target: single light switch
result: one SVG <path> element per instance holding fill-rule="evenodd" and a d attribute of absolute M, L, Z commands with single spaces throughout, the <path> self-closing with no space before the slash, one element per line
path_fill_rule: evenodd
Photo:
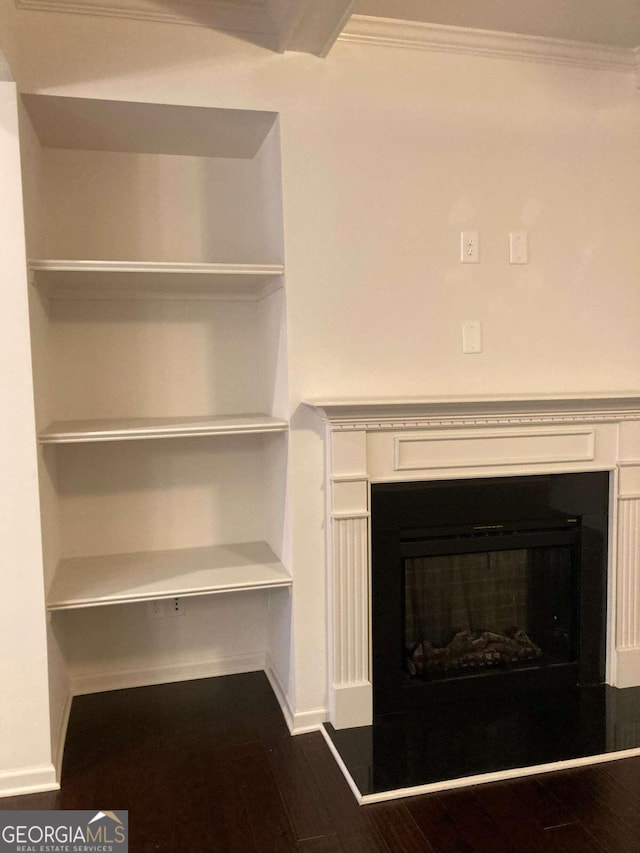
<path fill-rule="evenodd" d="M 510 233 L 510 264 L 528 264 L 528 240 L 526 231 L 515 231 Z"/>
<path fill-rule="evenodd" d="M 463 353 L 468 354 L 478 353 L 482 352 L 482 331 L 480 321 L 468 321 L 462 324 L 462 349 Z"/>

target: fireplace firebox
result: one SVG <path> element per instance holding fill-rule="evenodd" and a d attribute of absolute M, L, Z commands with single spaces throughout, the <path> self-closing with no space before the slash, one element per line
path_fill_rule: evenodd
<path fill-rule="evenodd" d="M 605 676 L 606 595 L 609 476 L 607 471 L 485 479 L 373 484 L 371 492 L 373 686 L 375 715 L 416 710 L 420 706 L 506 697 L 517 692 L 602 684 Z"/>

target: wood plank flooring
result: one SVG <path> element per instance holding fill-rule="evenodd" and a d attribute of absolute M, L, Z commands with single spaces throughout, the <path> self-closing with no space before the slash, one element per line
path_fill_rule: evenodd
<path fill-rule="evenodd" d="M 74 701 L 68 734 L 61 791 L 0 800 L 0 809 L 129 809 L 131 853 L 158 851 L 173 853 L 285 853 L 298 850 L 307 853 L 493 853 L 582 853 L 640 853 L 640 757 L 590 767 L 359 807 L 319 733 L 290 737 L 267 681 L 262 672 L 79 697 Z"/>

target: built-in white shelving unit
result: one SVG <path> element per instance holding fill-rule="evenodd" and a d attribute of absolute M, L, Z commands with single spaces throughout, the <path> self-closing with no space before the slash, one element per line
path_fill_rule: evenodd
<path fill-rule="evenodd" d="M 157 672 L 233 671 L 261 659 L 287 666 L 290 572 L 286 565 L 285 519 L 288 446 L 287 378 L 280 161 L 277 117 L 275 113 L 25 94 L 22 133 L 36 412 L 40 452 L 40 481 L 54 717 L 67 679 L 109 687 L 115 670 L 119 686 L 157 680 Z M 193 601 L 184 620 L 149 621 L 139 602 L 184 596 Z"/>

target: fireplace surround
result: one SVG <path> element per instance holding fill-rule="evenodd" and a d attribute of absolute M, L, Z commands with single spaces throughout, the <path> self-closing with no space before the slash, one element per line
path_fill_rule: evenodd
<path fill-rule="evenodd" d="M 605 679 L 606 592 L 609 476 L 606 471 L 565 474 L 381 484 L 371 486 L 371 633 L 374 716 L 451 702 L 471 702 L 497 693 L 544 690 L 550 687 L 601 684 Z"/>
<path fill-rule="evenodd" d="M 375 664 L 372 660 L 371 607 L 371 510 L 376 488 L 385 484 L 473 481 L 600 472 L 610 483 L 606 551 L 606 620 L 603 624 L 599 663 L 608 689 L 619 690 L 640 686 L 640 563 L 640 392 L 621 393 L 573 394 L 454 398 L 450 397 L 365 400 L 307 400 L 319 411 L 326 425 L 327 567 L 329 590 L 329 712 L 332 730 L 365 729 L 373 723 Z M 615 756 L 640 753 L 634 738 Z M 537 765 L 508 771 L 507 775 L 541 770 Z M 610 760 L 594 754 L 579 761 Z M 370 801 L 354 787 L 362 802 Z M 505 778 L 489 772 L 485 778 Z M 451 787 L 446 779 L 439 787 Z"/>

